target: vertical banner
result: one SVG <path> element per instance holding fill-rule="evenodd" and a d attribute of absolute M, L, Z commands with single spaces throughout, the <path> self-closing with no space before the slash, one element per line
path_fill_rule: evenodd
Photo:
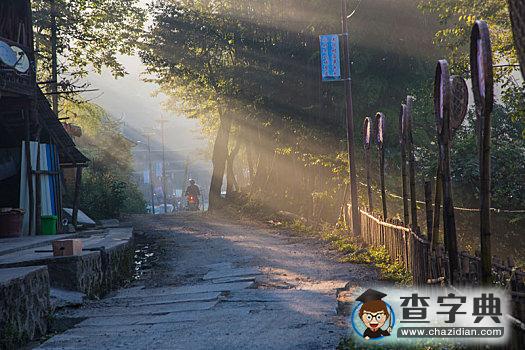
<path fill-rule="evenodd" d="M 320 42 L 321 63 L 322 81 L 336 81 L 341 80 L 340 51 L 339 44 L 339 35 L 320 35 Z"/>
<path fill-rule="evenodd" d="M 149 184 L 150 182 L 150 173 L 148 169 L 147 169 L 143 171 L 143 179 L 144 179 L 143 183 L 145 184 Z"/>

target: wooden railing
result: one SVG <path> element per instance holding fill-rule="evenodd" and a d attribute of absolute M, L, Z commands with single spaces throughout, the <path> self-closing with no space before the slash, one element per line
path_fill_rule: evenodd
<path fill-rule="evenodd" d="M 392 261 L 397 261 L 412 274 L 414 285 L 448 284 L 450 280 L 448 257 L 442 245 L 432 247 L 430 242 L 424 236 L 414 232 L 400 221 L 393 219 L 383 220 L 380 216 L 361 210 L 361 238 L 366 244 L 385 247 Z M 512 297 L 512 316 L 518 320 L 525 320 L 525 271 L 514 266 L 514 262 L 510 258 L 505 262 L 494 256 L 493 260 L 492 273 L 494 284 L 507 289 Z M 456 287 L 465 286 L 479 286 L 481 279 L 481 259 L 462 251 L 458 256 L 460 269 L 456 273 L 455 283 Z"/>
<path fill-rule="evenodd" d="M 430 277 L 429 273 L 430 269 L 428 265 L 430 253 L 430 242 L 416 233 L 412 232 L 409 228 L 403 226 L 401 222 L 396 220 L 390 220 L 384 221 L 379 217 L 361 210 L 361 238 L 365 243 L 376 246 L 384 246 L 393 261 L 397 261 L 405 267 L 412 275 L 414 284 L 426 284 Z M 437 278 L 442 276 L 435 276 Z"/>

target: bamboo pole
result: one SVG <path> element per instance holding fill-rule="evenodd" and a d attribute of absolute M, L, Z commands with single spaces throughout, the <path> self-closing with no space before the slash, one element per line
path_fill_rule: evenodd
<path fill-rule="evenodd" d="M 406 140 L 405 129 L 403 125 L 404 121 L 406 117 L 406 105 L 402 103 L 399 119 L 399 127 L 400 139 L 399 137 L 401 152 L 401 168 L 402 188 L 403 210 L 403 220 L 405 225 L 409 225 L 409 213 L 408 194 L 407 173 L 406 162 L 407 164 L 406 153 Z"/>
<path fill-rule="evenodd" d="M 450 159 L 450 129 L 451 95 L 450 77 L 447 60 L 440 60 L 437 65 L 436 72 L 436 76 L 434 89 L 435 103 L 436 119 L 438 127 L 438 135 L 440 155 L 440 161 L 442 165 L 443 206 L 443 215 L 445 246 L 449 255 L 450 275 L 450 283 L 455 284 L 459 265 L 458 256 L 455 218 L 452 195 L 451 182 Z"/>
<path fill-rule="evenodd" d="M 365 161 L 366 173 L 367 185 L 368 207 L 368 212 L 373 212 L 373 203 L 371 183 L 370 155 L 371 136 L 372 122 L 370 117 L 366 117 L 364 120 L 363 129 L 364 148 L 365 156 Z"/>
<path fill-rule="evenodd" d="M 418 232 L 417 204 L 416 188 L 415 181 L 415 158 L 413 146 L 412 127 L 412 117 L 413 103 L 414 99 L 411 95 L 407 97 L 406 112 L 406 125 L 406 147 L 408 155 L 409 170 L 409 174 L 410 196 L 411 201 L 410 205 L 411 209 L 411 227 L 414 232 Z"/>
<path fill-rule="evenodd" d="M 385 161 L 384 144 L 385 122 L 385 116 L 382 112 L 377 112 L 375 119 L 375 137 L 378 150 L 379 160 L 380 182 L 381 193 L 382 199 L 382 208 L 383 220 L 386 220 L 388 216 L 387 209 L 386 193 L 385 182 Z"/>
<path fill-rule="evenodd" d="M 434 207 L 433 222 L 432 233 L 433 231 L 431 243 L 434 248 L 439 244 L 440 216 L 441 212 L 442 192 L 442 166 L 440 158 L 438 156 L 438 165 L 436 174 L 435 193 Z"/>
<path fill-rule="evenodd" d="M 430 181 L 426 181 L 424 186 L 425 200 L 426 213 L 427 235 L 428 239 L 431 243 L 433 240 L 433 234 L 432 229 L 433 223 L 433 219 L 432 196 L 432 185 Z"/>
<path fill-rule="evenodd" d="M 478 20 L 473 27 L 471 35 L 471 53 L 470 58 L 473 89 L 475 98 L 479 140 L 480 158 L 480 230 L 481 252 L 481 267 L 482 283 L 488 286 L 491 282 L 492 261 L 491 250 L 491 222 L 490 218 L 491 184 L 490 159 L 491 137 L 491 114 L 493 106 L 493 71 L 492 52 L 489 29 L 486 22 Z"/>

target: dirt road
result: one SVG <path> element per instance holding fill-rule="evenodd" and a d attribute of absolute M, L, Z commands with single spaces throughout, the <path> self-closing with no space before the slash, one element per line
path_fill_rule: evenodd
<path fill-rule="evenodd" d="M 138 236 L 138 254 L 141 258 L 137 279 L 129 286 L 102 300 L 90 303 L 82 308 L 64 311 L 58 316 L 85 319 L 74 327 L 41 345 L 42 349 L 293 349 L 333 349 L 348 331 L 343 318 L 336 315 L 335 289 L 351 281 L 363 285 L 376 279 L 376 271 L 364 266 L 338 263 L 334 254 L 316 241 L 296 237 L 260 226 L 237 224 L 198 214 L 173 216 L 141 216 L 133 219 Z"/>

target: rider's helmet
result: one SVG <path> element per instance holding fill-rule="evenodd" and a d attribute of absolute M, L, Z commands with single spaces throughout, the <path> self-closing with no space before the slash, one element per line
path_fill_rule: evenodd
<path fill-rule="evenodd" d="M 195 180 L 193 179 L 189 179 L 189 183 L 192 185 L 195 185 Z"/>

